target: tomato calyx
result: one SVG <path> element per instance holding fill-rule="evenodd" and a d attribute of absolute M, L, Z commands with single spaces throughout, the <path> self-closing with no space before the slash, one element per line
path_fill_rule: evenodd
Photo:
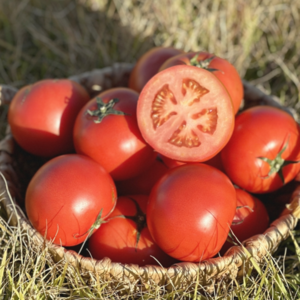
<path fill-rule="evenodd" d="M 136 214 L 132 216 L 122 215 L 115 216 L 109 219 L 110 220 L 116 218 L 123 218 L 132 220 L 136 225 L 137 236 L 136 237 L 136 243 L 135 250 L 137 251 L 138 242 L 139 242 L 142 230 L 146 227 L 147 227 L 146 219 L 146 215 L 142 210 L 136 200 L 130 197 L 127 197 L 134 202 L 136 209 Z"/>
<path fill-rule="evenodd" d="M 115 104 L 119 102 L 120 100 L 116 98 L 114 98 L 110 100 L 106 103 L 104 103 L 100 97 L 96 97 L 96 99 L 97 109 L 93 110 L 94 111 L 88 110 L 87 109 L 87 113 L 91 116 L 96 117 L 98 118 L 93 121 L 96 123 L 101 123 L 101 122 L 104 118 L 105 117 L 110 114 L 119 115 L 126 115 L 124 112 L 116 110 L 113 108 Z"/>
<path fill-rule="evenodd" d="M 288 145 L 288 142 L 287 142 L 282 149 L 273 160 L 266 157 L 257 157 L 260 159 L 268 163 L 270 167 L 270 171 L 269 172 L 266 176 L 262 176 L 262 178 L 268 178 L 275 173 L 277 173 L 281 180 L 284 185 L 285 181 L 283 174 L 283 168 L 288 165 L 291 164 L 299 163 L 300 161 L 294 161 L 286 160 L 281 157 L 282 154 L 286 149 Z"/>
<path fill-rule="evenodd" d="M 87 235 L 87 236 L 80 249 L 78 253 L 80 254 L 86 242 L 90 237 L 94 231 L 94 230 L 98 229 L 101 225 L 102 224 L 107 222 L 102 219 L 103 208 L 102 208 L 95 221 L 88 231 L 80 235 L 78 234 L 74 234 L 73 237 L 76 238 L 81 238 L 83 236 Z"/>
<path fill-rule="evenodd" d="M 211 72 L 218 71 L 220 70 L 213 68 L 209 68 L 209 66 L 211 62 L 215 57 L 216 56 L 213 56 L 201 61 L 198 61 L 198 54 L 197 54 L 192 58 L 191 58 L 189 62 L 191 66 L 195 66 L 196 67 L 205 69 Z"/>

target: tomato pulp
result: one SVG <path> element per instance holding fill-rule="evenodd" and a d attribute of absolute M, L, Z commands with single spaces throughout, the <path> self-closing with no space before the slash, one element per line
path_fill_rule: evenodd
<path fill-rule="evenodd" d="M 225 88 L 215 76 L 206 70 L 183 65 L 169 68 L 156 74 L 144 87 L 139 97 L 137 109 L 137 117 L 139 128 L 146 142 L 158 152 L 174 160 L 196 162 L 206 161 L 214 156 L 223 148 L 230 138 L 234 127 L 234 113 L 231 99 Z"/>

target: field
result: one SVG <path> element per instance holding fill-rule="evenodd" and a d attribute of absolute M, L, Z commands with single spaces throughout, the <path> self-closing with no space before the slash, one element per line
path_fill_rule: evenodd
<path fill-rule="evenodd" d="M 111 65 L 116 62 L 128 62 L 133 63 L 145 52 L 153 46 L 172 46 L 187 51 L 209 51 L 230 61 L 238 70 L 242 78 L 263 91 L 276 97 L 281 104 L 294 109 L 296 118 L 300 122 L 300 2 L 289 0 L 255 0 L 251 1 L 239 0 L 190 1 L 178 0 L 79 0 L 75 1 L 65 0 L 40 1 L 35 0 L 0 0 L 0 83 L 18 88 L 45 78 L 63 78 Z M 218 286 L 213 296 L 201 292 L 201 287 L 196 288 L 192 294 L 180 289 L 169 293 L 156 287 L 143 295 L 126 294 L 122 295 L 106 289 L 106 283 L 98 279 L 90 287 L 84 284 L 80 274 L 67 265 L 53 263 L 46 249 L 42 252 L 37 252 L 25 243 L 28 239 L 20 229 L 8 227 L 4 214 L 0 221 L 0 299 L 130 299 L 135 296 L 146 299 L 300 299 L 300 250 L 298 245 L 300 240 L 299 225 L 289 239 L 280 245 L 279 249 L 267 259 L 263 267 L 254 267 L 253 273 L 246 276 L 242 282 L 234 282 L 225 290 Z M 0 123 L 1 136 L 3 136 L 6 123 L 7 106 L 1 108 Z"/>

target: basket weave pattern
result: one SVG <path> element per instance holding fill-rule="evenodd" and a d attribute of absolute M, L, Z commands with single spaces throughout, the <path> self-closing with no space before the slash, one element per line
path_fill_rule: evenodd
<path fill-rule="evenodd" d="M 182 262 L 167 268 L 152 265 L 141 267 L 134 265 L 125 265 L 113 262 L 109 259 L 97 260 L 83 256 L 47 241 L 37 232 L 33 229 L 22 210 L 13 199 L 22 198 L 22 187 L 20 175 L 28 179 L 34 174 L 27 174 L 19 155 L 20 150 L 14 141 L 8 126 L 5 137 L 0 143 L 0 172 L 4 175 L 0 180 L 0 191 L 2 195 L 2 204 L 6 210 L 10 226 L 19 226 L 28 232 L 33 243 L 40 248 L 46 244 L 54 260 L 58 261 L 63 259 L 79 269 L 83 273 L 98 273 L 104 281 L 109 282 L 113 285 L 120 285 L 131 290 L 144 291 L 151 285 L 165 286 L 167 290 L 193 288 L 196 282 L 207 291 L 213 291 L 215 283 L 219 281 L 230 282 L 235 279 L 242 277 L 249 266 L 249 259 L 255 259 L 257 263 L 262 263 L 268 253 L 273 253 L 281 242 L 289 236 L 291 230 L 295 228 L 299 215 L 300 202 L 298 198 L 293 199 L 292 208 L 285 215 L 274 221 L 264 233 L 253 237 L 245 241 L 242 246 L 235 246 L 229 249 L 223 257 L 212 258 L 200 263 L 194 263 Z M 92 97 L 101 91 L 118 86 L 126 86 L 130 72 L 133 66 L 125 63 L 119 64 L 70 77 L 69 78 L 80 83 L 86 88 Z M 270 105 L 282 108 L 293 114 L 292 110 L 283 107 L 272 97 L 255 88 L 248 83 L 244 81 L 244 108 L 256 105 Z M 0 104 L 9 104 L 17 90 L 9 86 L 0 85 Z M 29 170 L 34 164 L 34 157 L 29 159 Z M 33 161 L 30 165 L 30 159 Z"/>

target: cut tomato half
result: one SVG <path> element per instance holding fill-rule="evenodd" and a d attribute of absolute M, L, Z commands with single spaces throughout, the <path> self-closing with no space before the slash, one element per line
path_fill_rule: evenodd
<path fill-rule="evenodd" d="M 160 72 L 151 78 L 142 90 L 138 101 L 137 112 L 138 126 L 146 142 L 158 152 L 172 159 L 189 162 L 200 162 L 208 160 L 219 152 L 226 144 L 230 138 L 234 127 L 234 113 L 232 101 L 227 91 L 223 85 L 215 76 L 205 69 L 200 69 L 189 66 L 181 65 L 169 68 Z"/>

